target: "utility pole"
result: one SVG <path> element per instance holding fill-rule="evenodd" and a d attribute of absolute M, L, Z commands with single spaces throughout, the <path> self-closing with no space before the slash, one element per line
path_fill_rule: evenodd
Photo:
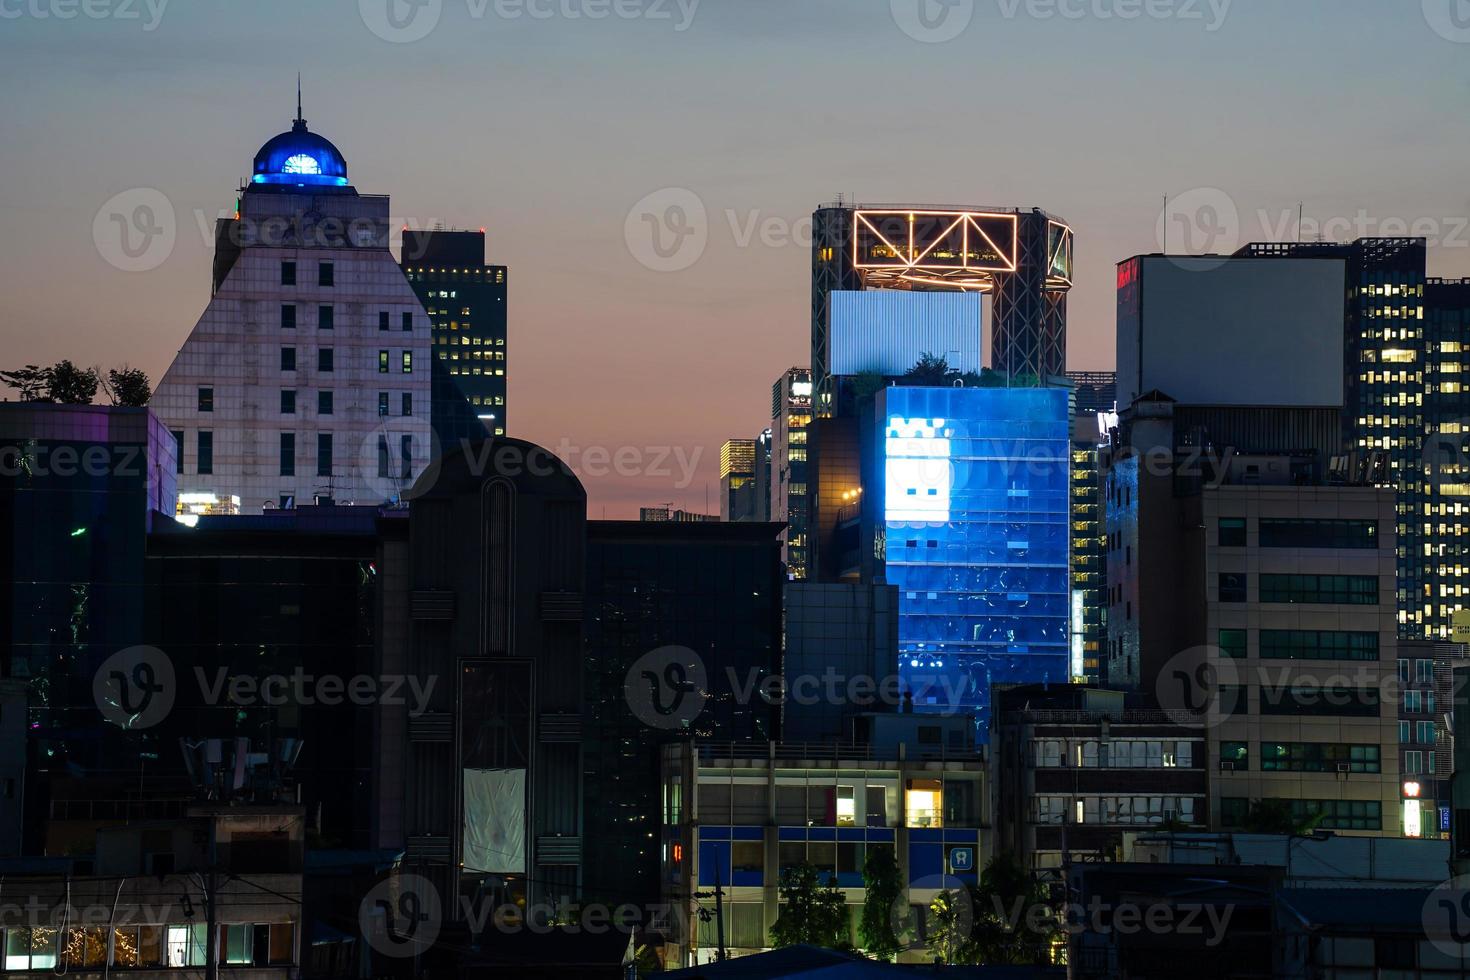
<path fill-rule="evenodd" d="M 206 980 L 218 980 L 218 924 L 216 868 L 217 863 L 216 840 L 216 814 L 209 814 L 209 825 L 205 895 L 206 915 Z"/>
<path fill-rule="evenodd" d="M 726 958 L 726 950 L 723 914 L 723 893 L 718 864 L 716 864 L 716 873 L 715 897 L 716 905 L 717 943 L 717 960 L 723 962 Z"/>
<path fill-rule="evenodd" d="M 693 896 L 697 899 L 705 899 L 714 898 L 717 940 L 717 961 L 723 961 L 727 958 L 723 917 L 723 889 L 717 864 L 715 871 L 715 889 L 713 893 L 705 892 L 698 892 Z M 707 916 L 708 912 L 701 912 L 702 916 Z"/>

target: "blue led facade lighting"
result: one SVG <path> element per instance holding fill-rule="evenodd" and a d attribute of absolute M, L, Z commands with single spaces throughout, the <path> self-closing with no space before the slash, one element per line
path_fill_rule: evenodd
<path fill-rule="evenodd" d="M 883 556 L 885 580 L 899 589 L 899 676 L 917 711 L 975 712 L 984 738 L 992 683 L 1069 682 L 1069 549 L 1070 411 L 1065 388 L 924 388 L 899 386 L 886 388 L 875 397 L 877 456 L 881 461 L 881 515 L 874 547 Z"/>

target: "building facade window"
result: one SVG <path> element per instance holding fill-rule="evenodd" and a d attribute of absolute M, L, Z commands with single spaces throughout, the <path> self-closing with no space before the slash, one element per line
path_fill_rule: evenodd
<path fill-rule="evenodd" d="M 1220 629 L 1218 633 L 1218 644 L 1223 656 L 1239 659 L 1247 658 L 1247 631 L 1243 629 Z"/>
<path fill-rule="evenodd" d="M 1262 771 L 1293 772 L 1330 772 L 1381 773 L 1381 751 L 1378 745 L 1354 745 L 1323 743 L 1262 742 L 1260 750 Z"/>
<path fill-rule="evenodd" d="M 1237 771 L 1249 770 L 1249 746 L 1247 742 L 1233 741 L 1221 741 L 1219 745 L 1219 760 L 1222 769 Z"/>
<path fill-rule="evenodd" d="M 334 414 L 334 393 L 331 391 L 319 391 L 317 411 L 319 416 L 330 416 Z"/>
<path fill-rule="evenodd" d="M 210 475 L 213 471 L 213 431 L 201 430 L 197 436 L 197 472 L 201 475 Z"/>
<path fill-rule="evenodd" d="M 1243 573 L 1220 573 L 1218 577 L 1219 601 L 1223 603 L 1247 603 L 1248 586 L 1247 575 Z"/>
<path fill-rule="evenodd" d="M 317 439 L 317 475 L 323 477 L 329 477 L 333 475 L 333 438 L 331 434 L 325 433 L 319 433 Z"/>
<path fill-rule="evenodd" d="M 335 272 L 334 263 L 330 262 L 320 262 L 318 272 L 318 285 L 322 287 L 333 287 L 335 284 Z"/>
<path fill-rule="evenodd" d="M 318 371 L 322 373 L 329 373 L 334 371 L 334 348 L 323 348 L 318 350 Z"/>
<path fill-rule="evenodd" d="M 198 396 L 197 407 L 199 412 L 213 412 L 214 408 L 214 389 L 211 387 L 200 387 L 198 390 Z"/>
<path fill-rule="evenodd" d="M 412 373 L 413 367 L 413 356 L 411 351 L 403 351 L 401 359 L 401 369 L 402 373 L 407 374 Z"/>
<path fill-rule="evenodd" d="M 282 371 L 296 371 L 296 349 L 293 347 L 283 347 L 281 350 L 280 367 Z"/>
<path fill-rule="evenodd" d="M 1376 521 L 1365 520 L 1311 519 L 1271 519 L 1261 518 L 1259 528 L 1259 542 L 1261 548 L 1280 548 L 1377 550 L 1378 545 L 1378 526 Z"/>
<path fill-rule="evenodd" d="M 185 432 L 181 430 L 173 430 L 172 435 L 174 440 L 176 453 L 176 474 L 183 474 L 185 471 Z"/>
<path fill-rule="evenodd" d="M 1294 574 L 1261 574 L 1260 579 L 1260 599 L 1262 603 L 1297 604 L 1377 605 L 1379 599 L 1379 579 L 1375 576 Z"/>
<path fill-rule="evenodd" d="M 1375 661 L 1379 660 L 1379 634 L 1371 632 L 1358 632 L 1315 630 L 1263 630 L 1258 633 L 1259 656 L 1263 659 L 1289 659 Z"/>
<path fill-rule="evenodd" d="M 280 438 L 279 468 L 281 476 L 295 476 L 295 436 L 291 433 L 281 433 Z"/>
<path fill-rule="evenodd" d="M 1261 685 L 1260 714 L 1286 716 L 1369 717 L 1380 717 L 1380 699 L 1378 690 L 1373 688 L 1358 688 L 1303 686 L 1277 687 Z"/>
<path fill-rule="evenodd" d="M 282 329 L 295 329 L 297 325 L 297 308 L 295 304 L 283 304 L 280 309 L 280 324 Z"/>
<path fill-rule="evenodd" d="M 401 414 L 406 417 L 412 415 L 413 411 L 412 393 L 402 393 L 401 398 Z"/>
<path fill-rule="evenodd" d="M 389 415 L 389 394 L 386 392 L 380 392 L 378 398 L 378 416 L 385 417 Z"/>
<path fill-rule="evenodd" d="M 282 261 L 280 269 L 281 273 L 280 278 L 280 284 L 284 286 L 295 286 L 297 283 L 297 263 L 294 261 Z"/>
<path fill-rule="evenodd" d="M 401 324 L 403 332 L 411 332 L 413 328 L 413 312 L 402 312 Z"/>
<path fill-rule="evenodd" d="M 1247 542 L 1247 536 L 1246 520 L 1242 518 L 1231 518 L 1223 517 L 1219 519 L 1218 532 L 1218 543 L 1220 547 L 1245 547 Z"/>
<path fill-rule="evenodd" d="M 284 415 L 291 415 L 296 413 L 296 390 L 285 389 L 280 392 L 280 412 Z"/>
<path fill-rule="evenodd" d="M 323 305 L 318 307 L 318 328 L 324 330 L 333 330 L 335 323 L 335 310 L 333 306 L 329 305 Z"/>
<path fill-rule="evenodd" d="M 390 327 L 390 313 L 387 311 L 380 311 L 379 316 L 379 331 L 388 331 Z"/>
<path fill-rule="evenodd" d="M 390 361 L 390 352 L 386 350 L 380 350 L 378 353 L 378 367 L 379 373 L 384 374 L 389 373 Z"/>

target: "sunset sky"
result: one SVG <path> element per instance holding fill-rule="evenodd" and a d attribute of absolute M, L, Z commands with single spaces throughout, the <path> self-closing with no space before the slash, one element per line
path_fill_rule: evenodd
<path fill-rule="evenodd" d="M 431 18 L 402 29 L 384 18 L 383 0 L 86 0 L 0 0 L 0 78 L 9 97 L 0 113 L 0 368 L 65 358 L 106 367 L 130 361 L 158 380 L 209 299 L 212 218 L 230 209 L 257 147 L 290 124 L 300 70 L 309 124 L 341 148 L 358 191 L 390 195 L 398 224 L 487 227 L 491 261 L 511 267 L 510 408 L 513 434 L 548 446 L 700 454 L 695 480 L 684 487 L 678 473 L 588 478 L 592 516 L 626 516 L 659 501 L 716 510 L 720 442 L 754 435 L 768 424 L 771 384 L 785 368 L 809 361 L 809 262 L 800 222 L 840 192 L 866 202 L 1038 206 L 1063 216 L 1075 227 L 1077 283 L 1070 304 L 1069 367 L 1112 367 L 1114 263 L 1134 253 L 1156 251 L 1163 195 L 1218 224 L 1220 246 L 1296 234 L 1296 203 L 1327 237 L 1415 233 L 1431 238 L 1430 274 L 1470 277 L 1470 18 L 1451 19 L 1449 0 L 952 0 L 969 24 L 943 44 L 913 38 L 912 0 L 423 0 L 399 14 Z M 688 269 L 659 272 L 636 244 L 638 202 L 687 199 L 702 206 L 704 251 Z M 109 200 L 135 201 L 141 188 L 161 192 L 173 247 L 139 262 L 98 243 L 93 224 Z"/>

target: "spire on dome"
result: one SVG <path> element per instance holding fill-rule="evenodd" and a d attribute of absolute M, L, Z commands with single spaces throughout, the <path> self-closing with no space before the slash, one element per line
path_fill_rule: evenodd
<path fill-rule="evenodd" d="M 306 121 L 303 117 L 302 102 L 301 73 L 298 71 L 298 104 L 296 117 L 293 124 L 293 131 L 306 131 L 307 127 Z"/>

